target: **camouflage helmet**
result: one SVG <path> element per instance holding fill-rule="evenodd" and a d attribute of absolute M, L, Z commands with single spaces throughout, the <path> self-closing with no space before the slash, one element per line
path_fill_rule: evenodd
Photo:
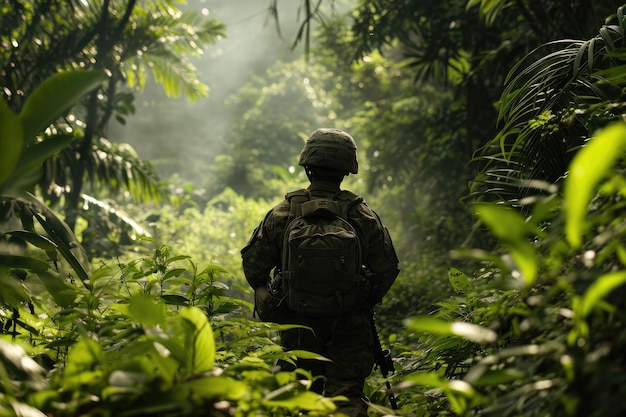
<path fill-rule="evenodd" d="M 324 167 L 342 170 L 350 173 L 357 174 L 358 170 L 357 154 L 356 151 L 357 147 L 355 142 L 351 135 L 341 130 L 333 128 L 321 128 L 314 131 L 307 140 L 299 158 L 299 166 Z"/>

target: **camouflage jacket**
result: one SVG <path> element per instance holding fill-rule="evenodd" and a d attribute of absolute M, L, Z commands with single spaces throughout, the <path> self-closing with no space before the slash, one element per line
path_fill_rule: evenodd
<path fill-rule="evenodd" d="M 357 231 L 362 251 L 362 258 L 364 266 L 371 272 L 368 276 L 370 287 L 367 298 L 372 306 L 381 301 L 395 280 L 399 272 L 398 267 L 398 260 L 389 234 L 379 217 L 363 200 L 351 207 L 347 219 Z M 289 201 L 285 199 L 269 211 L 264 219 L 254 231 L 247 245 L 241 250 L 243 269 L 246 279 L 253 289 L 269 284 L 271 271 L 280 267 L 282 256 L 283 237 L 288 224 L 293 218 Z M 307 189 L 314 197 L 330 198 L 337 194 L 340 190 L 336 185 L 327 183 L 312 183 Z"/>

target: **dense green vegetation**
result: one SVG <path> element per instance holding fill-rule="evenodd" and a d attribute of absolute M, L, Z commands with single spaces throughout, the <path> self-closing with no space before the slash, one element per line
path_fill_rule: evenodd
<path fill-rule="evenodd" d="M 165 416 L 255 416 L 330 415 L 336 400 L 310 393 L 302 371 L 280 372 L 275 361 L 312 356 L 307 352 L 282 352 L 276 340 L 280 326 L 253 318 L 251 296 L 241 272 L 239 250 L 268 208 L 307 180 L 293 165 L 306 135 L 318 126 L 347 128 L 358 141 L 362 174 L 348 178 L 345 187 L 363 194 L 389 227 L 401 260 L 401 275 L 376 314 L 383 344 L 392 349 L 396 372 L 391 378 L 400 409 L 390 411 L 384 381 L 376 369 L 365 384 L 373 415 L 426 416 L 621 416 L 626 410 L 625 317 L 626 265 L 624 198 L 626 50 L 624 5 L 614 1 L 561 1 L 451 0 L 439 2 L 399 0 L 339 2 L 353 10 L 347 15 L 334 15 L 331 2 L 301 1 L 302 15 L 294 46 L 306 50 L 305 59 L 278 62 L 248 80 L 223 104 L 237 122 L 220 139 L 225 145 L 196 178 L 184 171 L 165 179 L 130 146 L 107 136 L 109 121 L 132 118 L 135 98 L 150 77 L 169 95 L 197 99 L 208 93 L 190 60 L 229 32 L 227 27 L 199 12 L 202 3 L 182 7 L 168 1 L 129 1 L 67 2 L 31 0 L 0 4 L 0 79 L 3 85 L 0 112 L 0 416 L 158 415 Z M 271 0 L 268 12 L 278 18 L 279 0 Z"/>

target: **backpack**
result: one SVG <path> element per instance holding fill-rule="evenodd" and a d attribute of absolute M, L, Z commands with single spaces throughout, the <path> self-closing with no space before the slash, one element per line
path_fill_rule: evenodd
<path fill-rule="evenodd" d="M 284 235 L 282 259 L 282 282 L 283 296 L 288 308 L 295 311 L 300 315 L 315 317 L 333 317 L 354 309 L 357 303 L 357 284 L 361 266 L 361 247 L 356 229 L 347 221 L 348 212 L 352 206 L 362 201 L 360 197 L 347 191 L 340 192 L 331 199 L 313 198 L 306 189 L 288 194 L 293 219 L 289 222 Z"/>

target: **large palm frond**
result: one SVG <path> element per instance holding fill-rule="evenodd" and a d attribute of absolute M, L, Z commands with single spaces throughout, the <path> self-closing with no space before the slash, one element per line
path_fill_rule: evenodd
<path fill-rule="evenodd" d="M 497 135 L 485 145 L 477 159 L 482 164 L 481 173 L 474 181 L 474 192 L 478 194 L 487 193 L 483 198 L 500 200 L 504 188 L 510 200 L 518 200 L 532 192 L 527 181 L 558 182 L 565 174 L 570 161 L 577 148 L 583 145 L 596 129 L 624 114 L 625 107 L 622 92 L 626 80 L 621 75 L 626 67 L 624 36 L 626 24 L 622 6 L 612 20 L 601 28 L 598 35 L 588 40 L 562 40 L 548 43 L 538 48 L 517 64 L 509 74 L 499 105 L 499 120 L 501 127 Z M 484 181 L 488 178 L 497 179 L 495 183 Z M 504 171 L 508 172 L 506 176 L 498 175 Z"/>
<path fill-rule="evenodd" d="M 45 162 L 44 167 L 44 174 L 40 181 L 42 192 L 46 200 L 53 204 L 58 202 L 73 186 L 72 181 L 75 176 L 75 172 L 81 164 L 85 167 L 85 172 L 93 190 L 107 189 L 116 192 L 127 191 L 137 201 L 160 200 L 166 197 L 167 191 L 161 185 L 153 166 L 147 161 L 140 159 L 132 147 L 126 144 L 111 142 L 103 137 L 94 142 L 86 160 L 78 160 L 76 150 L 77 142 Z"/>
<path fill-rule="evenodd" d="M 203 19 L 199 12 L 191 10 L 180 11 L 175 8 L 166 8 L 163 13 L 155 14 L 146 9 L 135 13 L 133 17 L 134 24 L 132 29 L 126 33 L 122 42 L 123 55 L 119 57 L 122 72 L 130 87 L 142 87 L 150 70 L 155 81 L 162 84 L 167 95 L 171 97 L 179 97 L 183 95 L 193 101 L 208 94 L 208 86 L 198 80 L 196 69 L 189 58 L 202 56 L 202 46 L 216 41 L 225 35 L 224 25 L 214 19 Z"/>

